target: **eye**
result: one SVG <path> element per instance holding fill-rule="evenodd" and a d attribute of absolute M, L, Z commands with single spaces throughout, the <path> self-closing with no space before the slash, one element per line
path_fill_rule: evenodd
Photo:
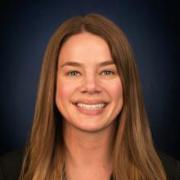
<path fill-rule="evenodd" d="M 76 71 L 69 71 L 68 73 L 67 71 L 67 76 L 80 76 L 80 72 Z"/>
<path fill-rule="evenodd" d="M 114 71 L 110 70 L 105 70 L 100 73 L 105 76 L 114 75 L 116 73 Z"/>

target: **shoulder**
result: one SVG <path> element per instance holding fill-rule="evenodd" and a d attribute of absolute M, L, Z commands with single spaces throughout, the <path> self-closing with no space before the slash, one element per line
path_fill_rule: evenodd
<path fill-rule="evenodd" d="M 168 177 L 168 179 L 173 180 L 180 180 L 180 161 L 179 161 L 164 153 L 160 152 L 158 153 L 160 158 L 165 170 Z"/>
<path fill-rule="evenodd" d="M 2 156 L 0 156 L 0 180 L 17 180 L 20 173 L 23 157 L 24 151 L 22 150 L 18 150 L 20 151 L 15 151 L 7 153 Z M 180 161 L 178 161 L 162 152 L 158 152 L 158 154 L 160 158 L 165 170 L 169 180 L 180 180 Z"/>
<path fill-rule="evenodd" d="M 18 178 L 21 168 L 23 157 L 23 151 L 21 150 L 17 151 L 15 151 L 7 153 L 1 156 L 0 157 L 0 180 L 14 180 L 18 179 Z"/>

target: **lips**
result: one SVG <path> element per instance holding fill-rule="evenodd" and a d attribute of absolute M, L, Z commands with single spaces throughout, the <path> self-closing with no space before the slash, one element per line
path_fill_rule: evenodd
<path fill-rule="evenodd" d="M 87 115 L 98 115 L 102 113 L 107 104 L 106 102 L 101 102 L 103 101 L 99 102 L 101 101 L 97 102 L 93 101 L 94 102 L 90 101 L 92 102 L 88 101 L 83 102 L 85 101 L 81 102 L 78 102 L 74 103 L 74 104 L 78 110 L 80 112 Z"/>

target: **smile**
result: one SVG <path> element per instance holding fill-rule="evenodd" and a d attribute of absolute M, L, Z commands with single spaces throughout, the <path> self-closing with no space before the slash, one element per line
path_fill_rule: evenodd
<path fill-rule="evenodd" d="M 74 104 L 79 112 L 84 114 L 87 115 L 93 116 L 96 115 L 101 115 L 99 114 L 103 113 L 104 110 L 107 104 L 107 103 L 100 102 L 98 103 L 89 103 L 91 104 L 79 102 Z"/>
<path fill-rule="evenodd" d="M 89 104 L 77 103 L 77 106 L 83 109 L 92 110 L 96 110 L 101 109 L 105 107 L 105 104 L 104 103 L 94 104 Z"/>

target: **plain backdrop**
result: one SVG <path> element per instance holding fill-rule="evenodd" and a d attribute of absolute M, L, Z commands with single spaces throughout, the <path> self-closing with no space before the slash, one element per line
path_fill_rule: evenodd
<path fill-rule="evenodd" d="M 50 37 L 56 29 L 64 20 L 73 16 L 94 12 L 99 13 L 109 18 L 121 27 L 126 34 L 134 50 L 141 80 L 145 103 L 149 118 L 155 145 L 158 149 L 172 156 L 177 159 L 180 159 L 180 98 L 179 63 L 180 57 L 179 53 L 180 49 L 179 36 L 180 15 L 178 9 L 177 2 L 172 0 L 144 0 L 139 1 L 127 0 L 95 0 L 88 1 L 82 0 L 73 1 L 63 0 L 55 1 L 51 0 L 47 1 L 30 1 L 26 0 L 18 1 L 4 1 L 0 1 L 0 80 L 0 152 L 1 154 L 24 146 L 30 131 L 33 117 L 36 94 L 42 58 L 47 44 Z"/>

